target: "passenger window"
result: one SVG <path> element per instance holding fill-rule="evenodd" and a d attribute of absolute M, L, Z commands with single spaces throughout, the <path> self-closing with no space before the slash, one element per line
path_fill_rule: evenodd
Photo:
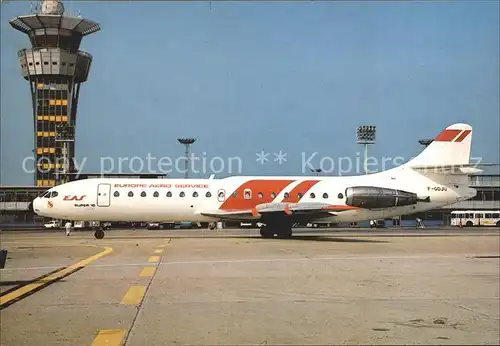
<path fill-rule="evenodd" d="M 159 192 L 155 191 L 153 195 L 155 197 L 159 197 Z"/>
<path fill-rule="evenodd" d="M 249 189 L 245 189 L 244 192 L 244 199 L 251 199 L 252 195 L 251 190 Z"/>
<path fill-rule="evenodd" d="M 326 193 L 324 193 L 323 196 L 324 199 L 327 199 L 328 198 L 328 194 Z"/>
<path fill-rule="evenodd" d="M 53 191 L 51 197 L 53 198 L 58 196 L 58 192 L 57 191 Z"/>
<path fill-rule="evenodd" d="M 297 196 L 300 200 L 303 196 L 303 194 L 301 193 L 297 193 Z"/>
<path fill-rule="evenodd" d="M 192 195 L 194 198 L 198 197 L 198 193 L 196 191 L 192 193 L 194 194 Z"/>
<path fill-rule="evenodd" d="M 485 218 L 491 218 L 492 213 L 491 215 L 491 213 L 486 213 L 485 216 Z"/>
<path fill-rule="evenodd" d="M 129 197 L 133 197 L 134 195 L 132 191 L 129 191 L 128 196 Z"/>
<path fill-rule="evenodd" d="M 500 214 L 499 213 L 496 213 L 492 214 L 492 217 L 495 218 L 499 218 L 500 216 Z"/>
<path fill-rule="evenodd" d="M 141 197 L 146 197 L 146 192 L 142 191 L 144 192 L 141 192 Z"/>
<path fill-rule="evenodd" d="M 259 192 L 257 196 L 259 197 L 257 198 L 263 198 L 263 193 L 261 192 Z"/>
<path fill-rule="evenodd" d="M 343 198 L 343 194 L 341 193 L 339 193 L 338 196 L 339 199 L 342 199 Z"/>
<path fill-rule="evenodd" d="M 172 192 L 168 191 L 166 195 L 168 197 L 172 197 Z"/>
<path fill-rule="evenodd" d="M 287 192 L 285 193 L 284 194 L 284 198 L 289 198 L 289 193 Z"/>
<path fill-rule="evenodd" d="M 272 191 L 271 196 L 273 199 L 276 197 L 276 194 L 273 192 Z"/>
<path fill-rule="evenodd" d="M 211 197 L 211 193 L 209 192 L 207 192 L 206 195 L 207 198 Z"/>
<path fill-rule="evenodd" d="M 115 197 L 119 197 L 119 195 L 120 195 L 118 191 L 115 191 L 114 194 Z"/>
<path fill-rule="evenodd" d="M 180 197 L 184 197 L 185 195 L 185 193 L 184 192 L 180 192 Z"/>
<path fill-rule="evenodd" d="M 313 199 L 315 198 L 315 194 L 314 193 L 310 193 L 310 198 Z"/>

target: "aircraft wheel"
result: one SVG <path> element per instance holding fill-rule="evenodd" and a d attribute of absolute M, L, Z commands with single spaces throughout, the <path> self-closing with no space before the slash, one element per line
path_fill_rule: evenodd
<path fill-rule="evenodd" d="M 99 229 L 95 231 L 94 235 L 96 239 L 103 239 L 105 234 L 103 230 L 101 229 Z"/>
<path fill-rule="evenodd" d="M 260 230 L 260 233 L 263 238 L 272 238 L 274 236 L 274 232 L 266 227 L 262 227 Z"/>

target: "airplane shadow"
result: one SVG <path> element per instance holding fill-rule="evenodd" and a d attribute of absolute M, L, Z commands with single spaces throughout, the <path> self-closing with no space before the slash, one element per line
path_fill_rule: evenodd
<path fill-rule="evenodd" d="M 167 238 L 176 239 L 251 239 L 258 240 L 256 239 L 282 241 L 305 241 L 351 243 L 390 243 L 390 241 L 382 240 L 377 240 L 346 237 L 342 238 L 340 237 L 336 237 L 312 235 L 294 235 L 290 238 L 280 238 L 276 237 L 270 238 L 263 238 L 259 235 L 238 236 L 230 235 L 225 236 L 219 235 L 210 235 L 198 235 L 194 236 L 184 235 L 154 236 L 149 235 L 141 236 L 111 237 L 113 236 L 106 237 L 107 240 L 134 239 L 169 239 Z"/>
<path fill-rule="evenodd" d="M 305 235 L 300 236 L 293 236 L 290 238 L 280 238 L 276 237 L 272 238 L 263 238 L 259 236 L 243 236 L 233 237 L 229 236 L 223 238 L 248 239 L 261 239 L 265 240 L 286 241 L 308 241 L 323 242 L 356 243 L 390 243 L 389 241 L 383 240 L 379 240 L 365 239 L 345 237 L 345 238 L 324 236 L 320 236 L 310 235 L 312 236 Z"/>
<path fill-rule="evenodd" d="M 7 286 L 22 286 L 30 284 L 35 282 L 38 283 L 48 283 L 53 281 L 55 280 L 45 280 L 41 279 L 43 280 L 25 280 L 5 281 L 0 281 L 0 287 Z M 63 280 L 58 280 L 58 282 L 61 282 L 65 280 Z"/>

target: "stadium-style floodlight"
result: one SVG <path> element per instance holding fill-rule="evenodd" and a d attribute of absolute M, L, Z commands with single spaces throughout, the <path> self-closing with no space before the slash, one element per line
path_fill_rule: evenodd
<path fill-rule="evenodd" d="M 368 144 L 375 144 L 376 134 L 376 126 L 368 125 L 365 125 L 357 127 L 356 132 L 357 144 L 364 144 L 364 168 L 365 174 L 368 174 L 367 162 L 368 158 Z"/>
<path fill-rule="evenodd" d="M 190 145 L 194 143 L 197 140 L 194 138 L 178 138 L 177 141 L 185 146 L 185 158 L 186 156 L 185 163 L 185 176 L 186 180 L 188 178 L 189 162 Z"/>
<path fill-rule="evenodd" d="M 63 169 L 63 175 L 62 180 L 58 173 L 56 173 L 56 177 L 60 184 L 61 183 L 67 182 L 68 178 L 69 164 L 69 157 L 70 157 L 68 148 L 69 144 L 75 141 L 75 130 L 74 126 L 68 123 L 63 123 L 55 127 L 56 131 L 55 142 L 62 142 L 61 154 L 63 161 L 62 167 Z M 56 165 L 56 172 L 58 171 L 58 167 Z"/>

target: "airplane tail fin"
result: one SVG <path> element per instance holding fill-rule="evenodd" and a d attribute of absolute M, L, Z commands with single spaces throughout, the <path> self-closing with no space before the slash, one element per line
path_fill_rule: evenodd
<path fill-rule="evenodd" d="M 471 144 L 472 142 L 472 128 L 469 124 L 458 123 L 449 126 L 438 134 L 430 144 L 417 156 L 403 165 L 421 173 L 426 173 L 442 175 L 457 175 L 463 177 L 456 179 L 461 179 L 468 175 L 483 172 L 479 167 L 494 166 L 500 166 L 498 163 L 470 163 Z"/>
<path fill-rule="evenodd" d="M 469 124 L 458 123 L 449 126 L 438 134 L 430 144 L 417 156 L 408 162 L 409 166 L 413 168 L 422 167 L 444 167 L 451 166 L 456 167 L 470 164 L 470 160 L 472 132 L 472 128 Z"/>

